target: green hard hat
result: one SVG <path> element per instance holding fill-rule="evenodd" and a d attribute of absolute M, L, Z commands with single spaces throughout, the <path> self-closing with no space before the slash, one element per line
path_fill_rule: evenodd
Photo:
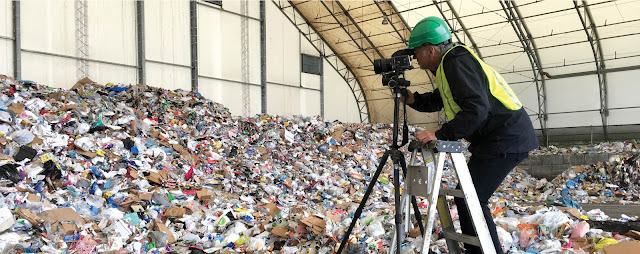
<path fill-rule="evenodd" d="M 423 19 L 416 24 L 411 33 L 409 38 L 408 47 L 406 48 L 414 48 L 419 46 L 425 43 L 433 44 L 435 45 L 453 38 L 445 22 L 441 19 L 437 17 L 431 16 Z"/>

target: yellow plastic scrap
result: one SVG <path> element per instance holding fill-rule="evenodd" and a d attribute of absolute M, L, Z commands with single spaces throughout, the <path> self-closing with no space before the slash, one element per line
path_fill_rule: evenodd
<path fill-rule="evenodd" d="M 105 155 L 106 155 L 104 151 L 100 149 L 98 149 L 97 151 L 96 149 L 96 154 L 101 157 L 105 157 Z"/>
<path fill-rule="evenodd" d="M 597 251 L 601 251 L 606 246 L 617 244 L 618 242 L 617 240 L 610 238 L 601 238 L 597 243 L 595 247 Z"/>

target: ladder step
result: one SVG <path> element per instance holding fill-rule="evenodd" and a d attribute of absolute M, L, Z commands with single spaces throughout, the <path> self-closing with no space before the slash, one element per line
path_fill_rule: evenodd
<path fill-rule="evenodd" d="M 478 238 L 478 237 L 468 235 L 459 233 L 456 232 L 451 230 L 446 229 L 442 231 L 446 239 L 450 239 L 459 242 L 461 242 L 469 244 L 476 246 L 482 247 Z"/>
<path fill-rule="evenodd" d="M 462 190 L 456 189 L 441 188 L 439 194 L 441 196 L 452 196 L 460 198 L 464 198 L 464 194 Z"/>

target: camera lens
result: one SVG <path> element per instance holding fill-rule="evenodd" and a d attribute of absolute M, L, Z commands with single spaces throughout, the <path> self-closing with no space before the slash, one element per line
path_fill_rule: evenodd
<path fill-rule="evenodd" d="M 373 64 L 374 66 L 374 72 L 377 74 L 379 74 L 387 72 L 392 71 L 392 59 L 375 59 Z"/>

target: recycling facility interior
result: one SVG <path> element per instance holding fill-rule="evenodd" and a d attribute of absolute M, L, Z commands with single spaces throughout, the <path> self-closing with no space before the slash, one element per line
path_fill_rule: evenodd
<path fill-rule="evenodd" d="M 373 62 L 406 47 L 412 26 L 427 16 L 444 18 L 455 40 L 465 43 L 484 61 L 501 73 L 519 97 L 531 119 L 541 146 L 511 172 L 489 201 L 504 253 L 640 253 L 640 110 L 639 93 L 640 57 L 634 43 L 640 40 L 640 1 L 420 1 L 404 0 L 382 1 L 115 0 L 109 1 L 87 0 L 0 0 L 0 10 L 0 104 L 0 252 L 5 253 L 334 253 L 345 236 L 350 241 L 344 253 L 388 253 L 395 233 L 393 168 L 388 164 L 377 179 L 372 178 L 378 163 L 391 142 L 394 105 L 391 92 L 373 70 Z M 449 253 L 440 223 L 423 237 L 415 221 L 400 246 L 401 253 Z M 445 122 L 443 113 L 422 113 L 406 108 L 410 137 L 419 129 L 435 130 Z M 425 92 L 434 90 L 433 76 L 416 68 L 405 73 L 412 91 Z M 352 233 L 345 235 L 370 181 L 377 181 Z M 447 160 L 442 182 L 445 187 L 456 187 L 457 181 Z M 449 199 L 455 226 L 459 228 L 457 206 Z M 418 208 L 424 215 L 429 207 L 425 199 L 418 198 Z M 425 236 L 432 239 L 430 246 L 421 246 Z M 399 150 L 408 156 L 407 146 Z"/>

